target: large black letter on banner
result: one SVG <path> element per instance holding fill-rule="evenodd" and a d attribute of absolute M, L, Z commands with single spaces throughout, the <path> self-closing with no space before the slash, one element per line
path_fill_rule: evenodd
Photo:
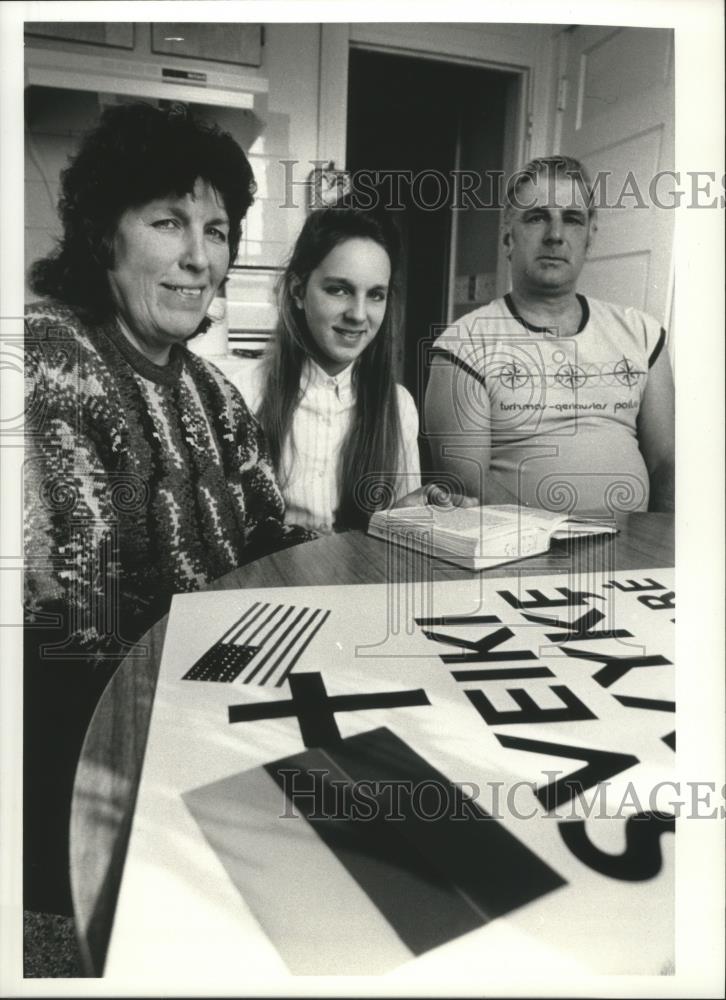
<path fill-rule="evenodd" d="M 499 646 L 509 639 L 514 637 L 514 632 L 507 627 L 502 627 L 476 641 L 447 635 L 443 633 L 422 629 L 423 633 L 427 638 L 437 642 L 461 647 L 473 651 L 468 653 L 442 654 L 440 658 L 445 663 L 470 663 L 531 660 L 536 659 L 536 654 L 529 650 L 498 650 Z"/>
<path fill-rule="evenodd" d="M 614 855 L 604 852 L 594 845 L 588 837 L 584 820 L 565 821 L 558 824 L 559 832 L 570 851 L 582 862 L 597 872 L 610 878 L 628 881 L 643 881 L 655 877 L 662 868 L 662 854 L 660 848 L 660 836 L 668 832 L 675 833 L 675 815 L 667 813 L 651 811 L 630 816 L 627 820 L 625 829 L 626 847 L 622 854 Z"/>
<path fill-rule="evenodd" d="M 572 800 L 587 789 L 640 762 L 634 755 L 559 744 L 499 734 L 495 734 L 501 745 L 507 748 L 523 750 L 529 752 L 588 761 L 585 767 L 536 791 L 537 798 L 548 811 Z"/>
<path fill-rule="evenodd" d="M 563 646 L 562 651 L 569 657 L 604 663 L 604 667 L 593 675 L 593 679 L 603 687 L 609 687 L 632 669 L 654 666 L 672 665 L 671 661 L 660 655 L 628 655 L 622 656 L 583 650 L 577 650 Z"/>
<path fill-rule="evenodd" d="M 524 689 L 506 689 L 508 693 L 520 708 L 516 710 L 498 711 L 481 690 L 465 690 L 465 694 L 488 725 L 507 724 L 526 724 L 569 721 L 590 720 L 597 717 L 566 685 L 550 685 L 549 689 L 557 695 L 563 703 L 562 707 L 542 709 Z"/>

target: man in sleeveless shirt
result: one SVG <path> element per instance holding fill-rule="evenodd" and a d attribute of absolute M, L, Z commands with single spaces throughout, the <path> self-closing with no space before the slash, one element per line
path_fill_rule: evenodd
<path fill-rule="evenodd" d="M 519 503 L 552 510 L 601 515 L 617 511 L 674 510 L 674 398 L 672 374 L 663 330 L 656 319 L 634 308 L 620 306 L 577 293 L 577 283 L 597 228 L 591 183 L 580 162 L 560 155 L 532 161 L 512 177 L 507 188 L 502 237 L 511 268 L 511 292 L 453 323 L 434 343 L 426 403 L 426 426 L 436 470 L 458 477 L 460 490 L 487 503 Z"/>

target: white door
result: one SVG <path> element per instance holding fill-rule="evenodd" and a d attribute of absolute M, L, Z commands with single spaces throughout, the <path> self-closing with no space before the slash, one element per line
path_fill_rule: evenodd
<path fill-rule="evenodd" d="M 578 26 L 563 31 L 562 38 L 566 82 L 561 81 L 559 90 L 560 132 L 557 151 L 583 160 L 593 177 L 602 173 L 609 207 L 598 208 L 598 227 L 591 254 L 581 277 L 580 290 L 599 298 L 643 309 L 667 326 L 671 315 L 674 210 L 654 204 L 654 197 L 666 207 L 672 201 L 675 182 L 661 172 L 674 169 L 674 77 L 673 32 L 665 29 Z"/>

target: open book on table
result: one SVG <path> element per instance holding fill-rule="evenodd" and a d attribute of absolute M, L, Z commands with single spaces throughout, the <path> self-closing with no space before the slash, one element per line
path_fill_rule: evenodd
<path fill-rule="evenodd" d="M 397 543 L 470 569 L 478 570 L 536 555 L 548 550 L 552 539 L 564 539 L 597 534 L 614 534 L 618 530 L 613 520 L 588 518 L 515 505 L 496 505 L 465 508 L 442 508 L 431 505 L 387 510 L 373 513 L 367 530 L 370 535 Z"/>

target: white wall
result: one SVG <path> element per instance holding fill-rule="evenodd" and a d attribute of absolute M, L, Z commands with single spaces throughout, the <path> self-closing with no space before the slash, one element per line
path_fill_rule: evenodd
<path fill-rule="evenodd" d="M 550 151 L 553 132 L 553 89 L 556 72 L 551 41 L 553 28 L 541 25 L 439 24 L 268 24 L 260 70 L 241 67 L 239 73 L 268 80 L 268 94 L 255 96 L 255 112 L 266 126 L 247 147 L 258 184 L 257 200 L 246 221 L 239 263 L 260 266 L 280 266 L 305 217 L 305 191 L 296 183 L 305 181 L 316 159 L 335 159 L 338 166 L 344 165 L 347 94 L 347 64 L 349 44 L 366 45 L 518 70 L 522 73 L 523 108 L 511 131 L 516 160 Z M 62 117 L 47 108 L 33 122 L 26 149 L 26 265 L 51 250 L 58 227 L 55 206 L 58 194 L 58 175 L 82 133 L 94 120 L 89 98 L 79 95 L 64 99 Z M 250 304 L 250 311 L 232 316 L 231 328 L 253 327 L 270 323 L 273 275 L 243 274 L 235 283 L 235 297 Z M 149 25 L 137 25 L 135 51 L 105 50 L 120 60 L 141 59 L 169 63 L 168 59 L 150 54 Z M 78 54 L 92 49 L 65 41 L 33 40 L 32 45 Z M 284 160 L 298 161 L 293 167 L 282 165 Z M 197 66 L 197 62 L 186 60 L 184 66 Z M 235 70 L 225 63 L 224 73 Z"/>
<path fill-rule="evenodd" d="M 270 81 L 268 93 L 255 95 L 254 110 L 202 107 L 201 111 L 238 136 L 250 159 L 257 183 L 257 197 L 244 225 L 238 263 L 255 267 L 279 267 L 304 220 L 304 191 L 296 189 L 297 208 L 285 208 L 286 169 L 282 161 L 299 160 L 293 177 L 304 181 L 317 154 L 320 25 L 276 24 L 268 26 L 261 68 L 240 67 L 239 75 Z M 35 260 L 50 253 L 61 230 L 57 214 L 60 172 L 77 148 L 82 134 L 96 122 L 100 105 L 95 94 L 78 90 L 33 87 L 25 138 L 25 269 Z M 232 328 L 268 328 L 274 319 L 271 309 L 274 275 L 257 272 L 238 275 L 230 285 Z M 102 49 L 58 39 L 28 39 L 28 45 L 67 54 L 69 87 L 76 64 L 82 64 L 84 52 L 116 59 L 121 66 L 135 60 L 206 69 L 207 63 L 153 55 L 150 50 L 148 25 L 137 25 L 135 51 Z M 234 67 L 220 64 L 224 72 L 234 74 Z M 26 282 L 26 298 L 34 297 Z M 202 91 L 193 92 L 197 99 Z"/>

